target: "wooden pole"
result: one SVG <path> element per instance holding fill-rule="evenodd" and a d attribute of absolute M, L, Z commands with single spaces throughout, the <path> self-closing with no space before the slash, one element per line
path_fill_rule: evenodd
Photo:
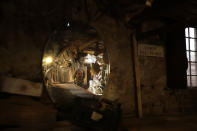
<path fill-rule="evenodd" d="M 54 82 L 57 82 L 57 70 L 55 66 L 54 71 L 54 75 L 53 73 L 54 78 Z"/>
<path fill-rule="evenodd" d="M 133 49 L 132 47 L 133 51 L 133 55 L 134 67 L 135 78 L 135 82 L 137 95 L 137 102 L 138 114 L 139 118 L 142 118 L 143 117 L 142 106 L 141 92 L 140 77 L 140 72 L 138 59 L 137 48 L 137 42 L 135 33 L 132 37 L 133 41 Z"/>

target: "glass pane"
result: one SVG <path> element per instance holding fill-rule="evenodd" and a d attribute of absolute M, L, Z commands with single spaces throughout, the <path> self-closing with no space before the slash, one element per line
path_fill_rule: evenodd
<path fill-rule="evenodd" d="M 186 38 L 186 50 L 189 50 L 189 44 L 188 40 L 190 39 Z"/>
<path fill-rule="evenodd" d="M 185 28 L 185 36 L 188 37 L 188 28 Z"/>
<path fill-rule="evenodd" d="M 190 59 L 189 55 L 189 51 L 186 52 L 188 61 L 190 61 L 190 60 L 189 57 Z"/>
<path fill-rule="evenodd" d="M 187 86 L 190 87 L 190 76 L 187 76 Z"/>
<path fill-rule="evenodd" d="M 196 51 L 196 39 L 190 39 L 190 50 Z"/>
<path fill-rule="evenodd" d="M 192 87 L 197 87 L 197 76 L 191 76 L 191 81 Z"/>
<path fill-rule="evenodd" d="M 191 63 L 191 75 L 197 75 L 197 63 Z"/>
<path fill-rule="evenodd" d="M 197 52 L 190 52 L 190 60 L 196 62 L 197 60 Z"/>
<path fill-rule="evenodd" d="M 190 26 L 189 31 L 189 36 L 195 38 L 196 38 L 196 29 L 195 28 L 191 28 Z"/>
<path fill-rule="evenodd" d="M 187 75 L 191 75 L 190 72 L 190 63 L 188 63 L 187 74 Z"/>

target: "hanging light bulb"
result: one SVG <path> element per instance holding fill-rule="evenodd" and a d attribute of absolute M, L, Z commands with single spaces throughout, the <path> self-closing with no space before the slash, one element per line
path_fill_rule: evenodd
<path fill-rule="evenodd" d="M 70 23 L 68 21 L 67 26 L 68 27 L 70 27 Z"/>
<path fill-rule="evenodd" d="M 48 64 L 52 63 L 53 59 L 51 56 L 47 57 L 45 60 L 46 64 Z"/>

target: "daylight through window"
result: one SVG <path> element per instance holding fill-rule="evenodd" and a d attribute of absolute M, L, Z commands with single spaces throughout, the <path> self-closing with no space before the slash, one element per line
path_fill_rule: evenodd
<path fill-rule="evenodd" d="M 186 47 L 186 51 L 188 63 L 187 74 L 187 86 L 190 87 L 197 87 L 197 48 L 196 44 L 197 44 L 196 40 L 197 40 L 196 28 L 188 27 L 186 28 L 185 29 L 185 33 Z"/>

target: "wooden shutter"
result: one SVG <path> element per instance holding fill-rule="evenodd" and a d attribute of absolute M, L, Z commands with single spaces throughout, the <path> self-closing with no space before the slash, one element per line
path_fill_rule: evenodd
<path fill-rule="evenodd" d="M 166 50 L 167 68 L 167 83 L 169 88 L 175 88 L 173 89 L 180 88 L 186 88 L 187 86 L 187 79 L 186 75 L 187 65 L 186 51 L 185 38 L 185 29 L 183 28 L 178 28 L 180 29 L 175 29 L 172 31 L 168 32 L 167 37 L 166 46 Z"/>

